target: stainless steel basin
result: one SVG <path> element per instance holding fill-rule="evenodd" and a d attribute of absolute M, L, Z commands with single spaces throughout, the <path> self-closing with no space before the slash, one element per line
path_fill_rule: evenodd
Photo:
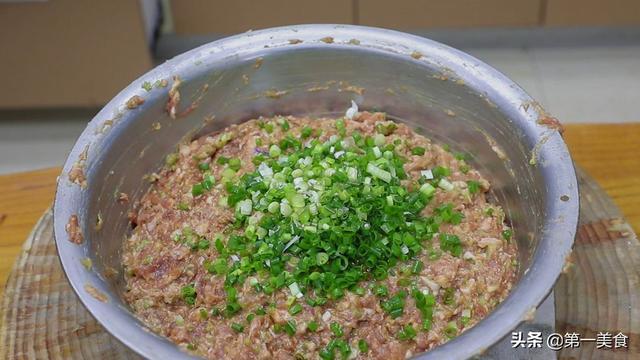
<path fill-rule="evenodd" d="M 456 150 L 471 153 L 474 165 L 493 182 L 495 198 L 506 210 L 508 220 L 513 224 L 520 251 L 521 269 L 518 282 L 507 299 L 484 320 L 452 341 L 417 358 L 462 359 L 481 353 L 527 318 L 550 291 L 562 270 L 573 243 L 578 216 L 578 189 L 572 161 L 554 120 L 516 84 L 489 66 L 462 52 L 423 38 L 394 31 L 356 26 L 328 25 L 303 25 L 249 32 L 204 45 L 166 62 L 134 81 L 103 108 L 89 124 L 70 153 L 59 181 L 54 207 L 55 237 L 62 264 L 72 286 L 89 311 L 113 335 L 136 352 L 149 358 L 188 358 L 175 345 L 144 328 L 121 299 L 125 285 L 120 260 L 123 239 L 128 235 L 127 211 L 150 187 L 143 177 L 161 167 L 164 157 L 182 140 L 261 115 L 284 114 L 320 114 L 343 113 L 353 99 L 364 109 L 379 109 L 433 139 L 448 143 Z M 70 242 L 65 226 L 74 213 L 78 216 L 85 241 L 80 246 Z M 170 88 L 178 77 L 182 81 L 176 119 L 172 119 L 166 111 Z M 73 183 L 68 174 L 74 168 L 86 177 L 86 187 Z M 87 284 L 107 296 L 103 303 L 87 292 Z M 88 271 L 80 262 L 87 257 L 93 260 L 93 271 Z M 130 202 L 117 201 L 120 192 L 128 194 Z"/>

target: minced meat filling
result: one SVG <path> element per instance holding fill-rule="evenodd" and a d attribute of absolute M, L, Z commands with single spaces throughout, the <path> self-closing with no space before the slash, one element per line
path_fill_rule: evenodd
<path fill-rule="evenodd" d="M 517 270 L 516 247 L 500 207 L 485 200 L 490 183 L 466 163 L 464 154 L 454 154 L 399 123 L 388 121 L 383 113 L 359 112 L 351 119 L 278 117 L 253 120 L 195 140 L 167 156 L 166 164 L 135 210 L 135 229 L 125 244 L 123 262 L 127 272 L 126 298 L 135 312 L 150 328 L 197 355 L 213 359 L 339 359 L 343 358 L 404 359 L 448 341 L 481 320 L 509 293 Z"/>

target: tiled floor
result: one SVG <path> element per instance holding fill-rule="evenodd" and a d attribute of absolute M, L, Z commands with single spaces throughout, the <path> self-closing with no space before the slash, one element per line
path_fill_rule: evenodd
<path fill-rule="evenodd" d="M 640 28 L 611 30 L 601 29 L 566 30 L 498 30 L 466 32 L 458 31 L 434 31 L 423 34 L 466 51 L 500 70 L 519 84 L 563 122 L 623 122 L 640 121 Z M 5 173 L 61 165 L 73 143 L 97 109 L 86 110 L 6 112 L 0 110 L 0 173 Z M 157 56 L 161 60 L 208 41 L 215 37 L 201 37 L 189 39 L 167 36 L 159 42 Z"/>

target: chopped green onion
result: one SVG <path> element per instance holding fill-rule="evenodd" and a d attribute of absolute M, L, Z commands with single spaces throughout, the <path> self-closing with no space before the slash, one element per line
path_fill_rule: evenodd
<path fill-rule="evenodd" d="M 301 298 L 303 295 L 297 283 L 295 282 L 293 282 L 293 283 L 289 285 L 289 290 L 290 288 L 291 295 L 297 298 Z"/>
<path fill-rule="evenodd" d="M 281 216 L 287 217 L 291 215 L 293 211 L 291 206 L 287 203 L 284 202 L 280 203 L 280 213 L 283 215 Z"/>
<path fill-rule="evenodd" d="M 316 321 L 312 321 L 307 324 L 307 329 L 312 332 L 316 332 L 319 326 L 317 322 Z"/>
<path fill-rule="evenodd" d="M 241 168 L 241 163 L 240 159 L 236 158 L 231 158 L 233 159 L 229 159 L 228 165 L 232 170 L 237 171 Z"/>
<path fill-rule="evenodd" d="M 288 321 L 287 321 L 284 328 L 286 333 L 290 336 L 296 335 L 295 334 L 297 330 L 296 322 L 294 320 L 290 320 Z"/>
<path fill-rule="evenodd" d="M 150 92 L 152 90 L 153 86 L 149 81 L 144 81 L 141 87 L 148 92 Z"/>
<path fill-rule="evenodd" d="M 381 306 L 385 312 L 386 312 L 393 318 L 398 318 L 403 314 L 405 302 L 404 299 L 406 297 L 406 293 L 404 291 L 400 291 L 388 300 L 381 303 Z"/>
<path fill-rule="evenodd" d="M 461 242 L 458 236 L 451 234 L 439 234 L 440 242 L 440 247 L 441 249 L 450 253 L 454 256 L 459 257 L 462 253 L 462 247 Z"/>
<path fill-rule="evenodd" d="M 344 334 L 344 332 L 341 325 L 339 323 L 335 322 L 334 322 L 330 324 L 330 328 L 333 334 L 337 337 L 342 337 Z"/>
<path fill-rule="evenodd" d="M 416 334 L 417 334 L 415 329 L 409 324 L 407 324 L 399 331 L 397 336 L 399 340 L 410 340 L 414 338 L 415 338 Z"/>
<path fill-rule="evenodd" d="M 423 267 L 423 265 L 422 261 L 416 260 L 413 265 L 411 271 L 414 274 L 419 274 L 421 271 Z"/>
<path fill-rule="evenodd" d="M 197 183 L 192 186 L 192 190 L 191 191 L 193 196 L 195 197 L 203 194 L 204 192 L 204 188 L 202 184 L 201 183 Z"/>
<path fill-rule="evenodd" d="M 455 289 L 453 288 L 446 288 L 443 297 L 443 303 L 446 305 L 453 305 L 455 300 Z"/>
<path fill-rule="evenodd" d="M 449 338 L 453 338 L 457 335 L 458 331 L 458 328 L 456 323 L 453 321 L 448 323 L 444 330 L 445 335 Z"/>
<path fill-rule="evenodd" d="M 364 339 L 360 339 L 358 342 L 358 348 L 360 352 L 360 353 L 364 353 L 368 352 L 369 348 L 368 344 Z"/>
<path fill-rule="evenodd" d="M 189 206 L 188 204 L 184 202 L 180 202 L 179 204 L 178 202 L 177 208 L 178 210 L 187 211 L 189 210 Z"/>
<path fill-rule="evenodd" d="M 506 229 L 501 232 L 502 237 L 507 241 L 511 239 L 512 235 L 512 230 L 510 229 Z"/>
<path fill-rule="evenodd" d="M 379 297 L 385 297 L 389 295 L 388 289 L 386 286 L 382 285 L 376 285 L 375 287 L 374 285 L 373 292 L 374 294 Z"/>
<path fill-rule="evenodd" d="M 276 158 L 280 156 L 282 152 L 279 146 L 275 144 L 273 144 L 269 149 L 269 155 L 272 157 Z"/>
<path fill-rule="evenodd" d="M 301 131 L 301 137 L 304 139 L 309 138 L 307 137 L 311 136 L 312 132 L 313 131 L 311 127 L 305 126 Z"/>
<path fill-rule="evenodd" d="M 208 317 L 208 313 L 206 309 L 202 308 L 199 311 L 200 318 L 203 319 L 207 319 Z"/>
<path fill-rule="evenodd" d="M 251 313 L 247 315 L 246 320 L 249 325 L 252 322 L 256 315 L 252 313 Z"/>
<path fill-rule="evenodd" d="M 438 187 L 439 187 L 444 190 L 448 191 L 452 191 L 454 189 L 454 185 L 446 179 L 442 178 L 438 183 Z"/>
<path fill-rule="evenodd" d="M 301 305 L 299 304 L 295 304 L 289 308 L 289 313 L 292 315 L 296 315 L 302 311 L 303 309 Z"/>
<path fill-rule="evenodd" d="M 429 258 L 445 250 L 458 257 L 463 248 L 456 236 L 442 233 L 438 228 L 442 223 L 458 224 L 462 219 L 462 214 L 445 205 L 436 204 L 433 216 L 421 215 L 438 188 L 454 187 L 445 177 L 450 174 L 449 168 L 435 167 L 419 179 L 419 187 L 408 185 L 409 175 L 404 169 L 407 159 L 402 156 L 407 150 L 416 155 L 425 154 L 426 148 L 412 147 L 405 140 L 385 138 L 397 128 L 393 122 L 380 122 L 376 124 L 377 135 L 364 137 L 355 132 L 347 138 L 344 132 L 349 126 L 348 119 L 335 121 L 338 132 L 322 138 L 310 127 L 303 128 L 299 138 L 283 133 L 278 141 L 267 143 L 269 137 L 262 138 L 270 154 L 256 154 L 251 160 L 256 170 L 240 171 L 241 159 L 216 156 L 218 164 L 228 164 L 222 170 L 221 181 L 227 193 L 220 197 L 219 204 L 235 209 L 235 218 L 223 233 L 227 240 L 218 237 L 214 242 L 219 258 L 203 263 L 208 272 L 224 277 L 227 299 L 222 314 L 228 318 L 243 310 L 234 291 L 246 282 L 257 291 L 269 296 L 287 288 L 291 294 L 286 301 L 291 315 L 299 314 L 304 308 L 297 300 L 302 298 L 310 306 L 321 306 L 332 300 L 342 298 L 348 290 L 362 297 L 368 292 L 360 284 L 368 280 L 384 281 L 389 275 L 396 276 L 395 267 L 400 263 L 406 268 L 398 278 L 398 286 L 411 286 L 415 280 L 410 275 L 422 272 L 423 263 L 415 260 L 425 249 Z M 403 314 L 407 292 L 402 289 L 390 296 L 388 289 L 382 285 L 370 288 L 379 299 L 380 305 L 388 316 L 396 318 Z M 203 172 L 203 180 L 195 188 L 194 196 L 200 195 L 213 188 L 214 180 L 208 169 Z M 351 351 L 348 344 L 333 340 L 332 346 L 325 347 L 325 355 Z M 285 118 L 278 118 L 273 122 L 258 122 L 269 133 L 277 123 L 284 128 L 289 126 Z M 202 240 L 198 234 L 192 234 L 190 240 L 183 243 L 199 248 Z M 426 242 L 439 232 L 440 248 L 435 249 Z M 284 333 L 287 326 L 283 323 L 273 327 Z M 430 320 L 431 316 L 423 316 L 423 329 Z M 432 307 L 425 307 L 424 314 L 433 313 Z"/>
<path fill-rule="evenodd" d="M 195 288 L 193 284 L 188 285 L 184 286 L 181 289 L 181 295 L 184 301 L 189 305 L 194 305 L 196 300 L 197 294 Z"/>
<path fill-rule="evenodd" d="M 474 194 L 478 192 L 480 187 L 480 183 L 478 181 L 470 180 L 471 181 L 467 181 L 467 184 L 468 190 L 470 194 Z"/>
<path fill-rule="evenodd" d="M 424 183 L 420 188 L 419 191 L 424 194 L 428 196 L 430 196 L 434 194 L 436 190 L 432 185 L 428 183 Z"/>
<path fill-rule="evenodd" d="M 273 201 L 275 202 L 271 202 L 268 206 L 268 212 L 274 214 L 278 212 L 280 208 L 280 203 Z"/>
<path fill-rule="evenodd" d="M 329 258 L 327 254 L 323 252 L 322 253 L 318 253 L 316 256 L 316 261 L 318 265 L 322 265 L 326 264 Z"/>
<path fill-rule="evenodd" d="M 231 327 L 235 332 L 240 333 L 244 331 L 244 326 L 242 324 L 238 323 L 232 323 Z"/>
<path fill-rule="evenodd" d="M 388 183 L 390 182 L 392 177 L 390 172 L 381 169 L 372 163 L 368 163 L 367 166 L 367 172 L 373 176 Z"/>
<path fill-rule="evenodd" d="M 179 155 L 176 153 L 170 153 L 172 154 L 167 155 L 165 159 L 165 162 L 167 166 L 171 166 L 175 165 L 178 161 L 179 159 Z"/>

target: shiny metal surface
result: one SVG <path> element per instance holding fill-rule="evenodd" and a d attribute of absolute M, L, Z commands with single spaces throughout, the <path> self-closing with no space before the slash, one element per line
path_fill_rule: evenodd
<path fill-rule="evenodd" d="M 469 152 L 473 157 L 472 163 L 493 182 L 495 198 L 506 210 L 508 220 L 512 222 L 520 249 L 521 268 L 519 281 L 508 298 L 484 320 L 449 343 L 416 357 L 423 359 L 463 359 L 482 352 L 528 317 L 553 286 L 572 247 L 578 216 L 578 188 L 571 159 L 559 132 L 538 122 L 547 115 L 522 89 L 491 67 L 464 53 L 426 39 L 394 31 L 356 26 L 328 25 L 304 25 L 250 32 L 204 45 L 162 64 L 133 82 L 99 112 L 78 140 L 67 160 L 58 185 L 54 208 L 55 237 L 62 264 L 72 286 L 86 307 L 107 330 L 133 350 L 149 358 L 190 358 L 170 342 L 144 328 L 121 299 L 124 283 L 120 259 L 122 244 L 130 229 L 127 223 L 127 209 L 149 189 L 143 176 L 160 168 L 164 158 L 182 140 L 260 115 L 343 113 L 353 98 L 364 109 L 379 109 L 437 141 L 449 143 L 454 150 Z M 196 103 L 187 115 L 172 120 L 164 110 L 174 75 L 181 77 L 179 113 Z M 83 188 L 71 182 L 67 174 L 87 145 L 88 153 L 85 169 L 88 186 Z M 68 241 L 65 225 L 72 213 L 79 216 L 86 242 L 79 246 Z M 91 284 L 109 296 L 106 303 L 99 302 L 84 291 L 85 284 Z M 146 91 L 142 85 L 167 78 L 169 86 Z M 127 109 L 126 102 L 136 94 L 146 101 L 136 109 Z M 79 261 L 87 256 L 93 260 L 94 271 L 87 271 Z M 115 201 L 119 191 L 129 194 L 130 202 L 124 205 Z M 96 230 L 95 223 L 99 214 L 103 221 L 102 229 Z"/>

